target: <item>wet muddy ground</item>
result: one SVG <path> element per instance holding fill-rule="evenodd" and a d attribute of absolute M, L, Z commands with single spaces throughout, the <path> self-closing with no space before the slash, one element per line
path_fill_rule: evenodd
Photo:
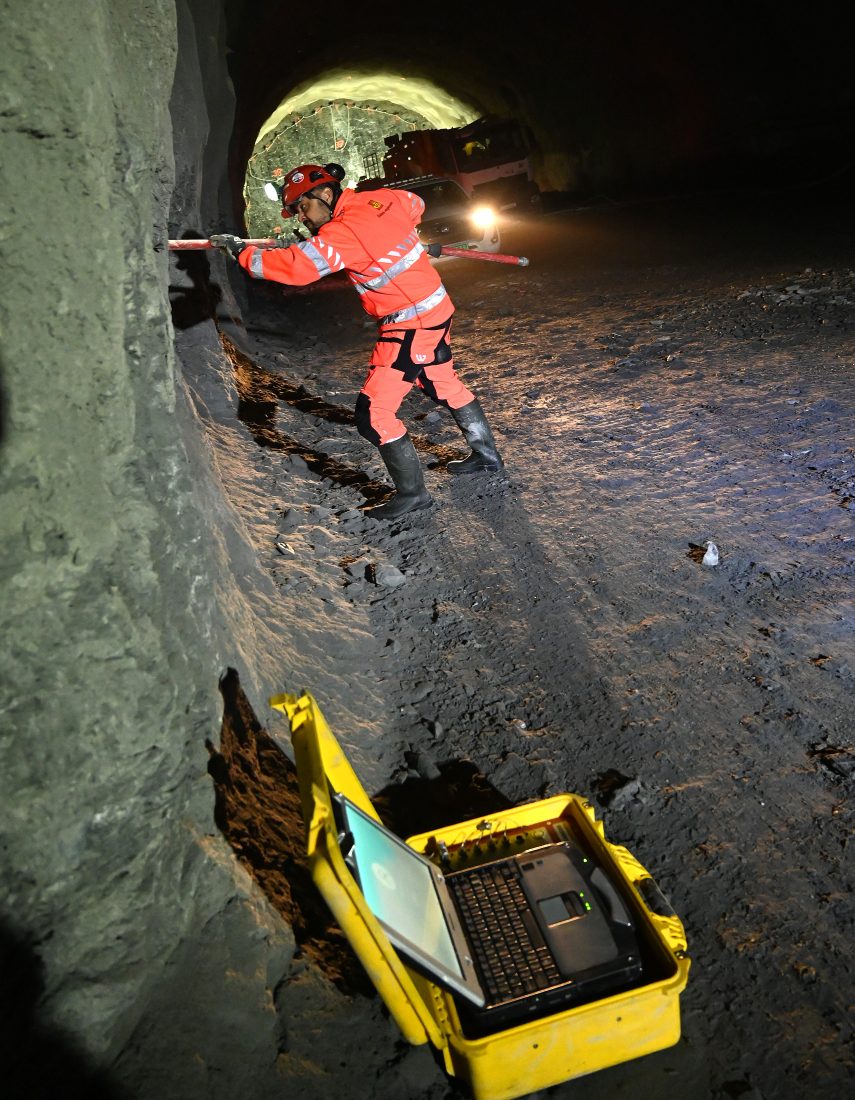
<path fill-rule="evenodd" d="M 366 681 L 380 703 L 362 728 L 336 730 L 363 782 L 399 833 L 413 834 L 487 796 L 513 803 L 571 790 L 592 799 L 610 840 L 626 845 L 655 877 L 685 924 L 693 967 L 681 1001 L 683 1036 L 676 1047 L 548 1091 L 557 1100 L 844 1097 L 852 1083 L 853 924 L 850 796 L 855 767 L 855 248 L 851 226 L 825 194 L 737 195 L 558 211 L 529 224 L 506 225 L 502 250 L 529 256 L 528 268 L 443 260 L 440 269 L 458 309 L 452 332 L 457 368 L 485 406 L 507 466 L 497 477 L 451 478 L 444 466 L 464 448 L 451 417 L 414 392 L 402 411 L 424 463 L 434 506 L 386 526 L 363 516 L 359 507 L 382 496 L 387 482 L 378 454 L 356 434 L 351 413 L 374 336 L 352 292 L 332 282 L 307 293 L 253 286 L 243 353 L 229 343 L 246 436 L 229 491 L 276 589 L 280 613 L 315 634 L 342 695 Z M 304 955 L 278 997 L 284 1024 L 282 1075 L 305 1097 L 328 1097 L 349 1081 L 347 1095 L 390 1100 L 457 1096 L 428 1052 L 403 1045 L 377 999 L 324 963 L 325 945 Z M 450 781 L 445 802 L 394 796 L 442 776 Z M 718 565 L 701 563 L 708 541 L 718 547 Z"/>

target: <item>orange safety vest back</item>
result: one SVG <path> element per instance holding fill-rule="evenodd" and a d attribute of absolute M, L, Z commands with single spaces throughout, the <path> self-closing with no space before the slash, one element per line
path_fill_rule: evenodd
<path fill-rule="evenodd" d="M 363 308 L 384 327 L 419 328 L 440 324 L 454 313 L 454 305 L 418 238 L 416 229 L 424 210 L 424 200 L 409 191 L 394 189 L 359 192 L 344 188 L 339 198 L 332 218 L 310 239 L 283 249 L 263 249 L 249 245 L 239 255 L 240 264 L 251 276 L 291 285 L 307 285 L 335 272 L 345 271 L 360 297 Z"/>

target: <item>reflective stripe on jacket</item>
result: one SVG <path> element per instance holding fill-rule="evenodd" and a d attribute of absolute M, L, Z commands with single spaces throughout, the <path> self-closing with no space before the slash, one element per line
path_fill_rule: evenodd
<path fill-rule="evenodd" d="M 307 285 L 327 275 L 344 271 L 359 294 L 362 307 L 382 325 L 395 324 L 401 327 L 420 327 L 447 319 L 454 312 L 454 306 L 419 240 L 416 228 L 424 210 L 424 200 L 411 192 L 395 189 L 360 192 L 344 189 L 336 205 L 334 215 L 312 238 L 284 249 L 265 249 L 249 246 L 240 253 L 239 262 L 252 276 L 292 285 Z"/>

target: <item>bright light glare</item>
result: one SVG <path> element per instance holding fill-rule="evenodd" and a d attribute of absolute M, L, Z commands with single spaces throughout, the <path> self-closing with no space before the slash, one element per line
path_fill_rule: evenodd
<path fill-rule="evenodd" d="M 477 227 L 481 229 L 488 229 L 495 225 L 496 220 L 496 216 L 494 212 L 490 207 L 484 206 L 476 207 L 471 216 L 471 221 Z"/>
<path fill-rule="evenodd" d="M 280 200 L 279 194 L 274 184 L 268 181 L 264 185 L 264 192 L 267 198 L 275 202 L 279 202 Z"/>
<path fill-rule="evenodd" d="M 348 101 L 365 102 L 390 101 L 420 114 L 435 128 L 455 128 L 475 120 L 478 116 L 477 110 L 428 80 L 410 77 L 404 82 L 399 71 L 357 71 L 350 69 L 329 69 L 313 79 L 302 84 L 291 93 L 261 127 L 257 142 L 291 115 L 304 113 L 308 107 L 319 102 Z"/>

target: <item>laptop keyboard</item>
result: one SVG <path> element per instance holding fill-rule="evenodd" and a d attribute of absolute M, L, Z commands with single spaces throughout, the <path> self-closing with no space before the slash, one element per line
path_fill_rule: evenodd
<path fill-rule="evenodd" d="M 447 876 L 445 881 L 454 899 L 466 928 L 474 959 L 482 981 L 488 1004 L 496 1004 L 547 988 L 563 980 L 543 939 L 519 880 L 515 864 L 511 862 L 471 869 L 462 874 Z"/>

